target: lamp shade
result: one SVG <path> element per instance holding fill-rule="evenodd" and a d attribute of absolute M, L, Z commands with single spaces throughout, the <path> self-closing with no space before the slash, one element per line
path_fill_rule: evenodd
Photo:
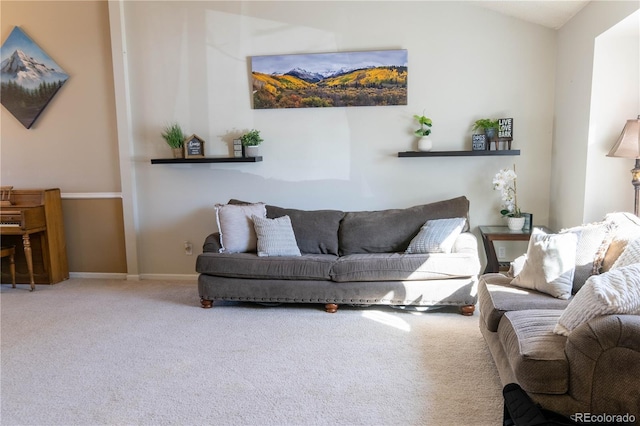
<path fill-rule="evenodd" d="M 607 155 L 610 157 L 616 157 L 640 159 L 640 116 L 636 119 L 628 120 L 619 138 L 616 143 Z"/>

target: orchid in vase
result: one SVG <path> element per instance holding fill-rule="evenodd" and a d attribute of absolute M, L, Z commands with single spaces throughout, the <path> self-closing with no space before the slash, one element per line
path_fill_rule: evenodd
<path fill-rule="evenodd" d="M 501 207 L 500 214 L 504 217 L 522 217 L 521 211 L 517 202 L 517 189 L 516 182 L 517 176 L 515 170 L 515 164 L 512 169 L 502 169 L 496 174 L 493 180 L 493 189 L 501 192 L 501 198 L 503 203 Z"/>

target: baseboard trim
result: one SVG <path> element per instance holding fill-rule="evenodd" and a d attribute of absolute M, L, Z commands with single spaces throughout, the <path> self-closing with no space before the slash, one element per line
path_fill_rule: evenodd
<path fill-rule="evenodd" d="M 140 274 L 140 279 L 145 280 L 165 280 L 186 281 L 197 281 L 198 275 L 196 274 Z"/>
<path fill-rule="evenodd" d="M 111 273 L 80 272 L 70 272 L 69 274 L 70 278 L 89 279 L 102 279 L 125 280 L 133 281 L 146 280 L 161 280 L 168 281 L 166 280 L 183 281 L 197 281 L 198 275 L 196 274 L 141 274 Z"/>
<path fill-rule="evenodd" d="M 105 273 L 83 272 L 70 272 L 69 274 L 70 278 L 91 279 L 113 279 L 124 280 L 128 279 L 127 273 Z"/>

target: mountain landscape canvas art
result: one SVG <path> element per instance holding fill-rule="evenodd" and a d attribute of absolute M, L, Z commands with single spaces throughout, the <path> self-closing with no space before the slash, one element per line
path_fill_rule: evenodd
<path fill-rule="evenodd" d="M 251 58 L 253 101 L 253 109 L 368 106 L 407 105 L 407 50 L 386 50 L 382 51 L 256 56 Z"/>
<path fill-rule="evenodd" d="M 14 28 L 2 46 L 0 62 L 0 83 L 1 87 L 0 100 L 3 106 L 10 112 L 29 130 L 38 117 L 67 80 L 69 76 L 36 44 L 18 27 Z"/>

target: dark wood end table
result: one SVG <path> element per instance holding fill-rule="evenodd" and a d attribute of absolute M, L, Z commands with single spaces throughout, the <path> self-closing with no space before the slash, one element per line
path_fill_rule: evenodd
<path fill-rule="evenodd" d="M 539 229 L 547 233 L 551 233 L 550 229 L 543 226 L 535 226 L 530 230 L 511 231 L 507 226 L 479 226 L 479 230 L 481 235 L 487 259 L 487 265 L 483 273 L 497 273 L 500 269 L 500 264 L 498 260 L 494 244 L 494 241 L 527 241 L 531 238 L 532 230 L 535 228 Z"/>

